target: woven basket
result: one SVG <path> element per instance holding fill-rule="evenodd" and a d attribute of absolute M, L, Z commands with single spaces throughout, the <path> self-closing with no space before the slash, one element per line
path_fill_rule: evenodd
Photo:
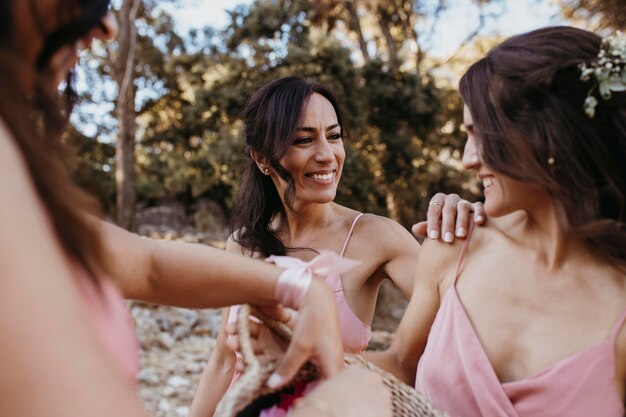
<path fill-rule="evenodd" d="M 271 390 L 266 385 L 267 380 L 276 367 L 276 363 L 262 364 L 257 360 L 251 345 L 248 324 L 250 314 L 258 318 L 273 331 L 276 336 L 287 342 L 291 339 L 291 331 L 285 324 L 267 317 L 257 309 L 248 305 L 241 305 L 237 317 L 237 331 L 245 369 L 242 375 L 226 394 L 218 406 L 215 417 L 230 417 L 257 416 L 260 410 L 267 407 L 264 400 L 279 390 Z M 391 394 L 393 417 L 448 417 L 446 413 L 438 410 L 423 396 L 412 387 L 406 384 L 391 374 L 355 355 L 345 355 L 344 360 L 347 365 L 358 365 L 363 366 L 381 376 L 384 384 Z M 319 378 L 319 372 L 317 368 L 308 362 L 299 372 L 294 381 L 311 381 Z"/>

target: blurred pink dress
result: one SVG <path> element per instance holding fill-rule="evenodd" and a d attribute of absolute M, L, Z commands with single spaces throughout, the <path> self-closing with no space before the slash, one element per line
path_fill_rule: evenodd
<path fill-rule="evenodd" d="M 362 322 L 349 307 L 344 294 L 340 275 L 330 275 L 325 277 L 325 281 L 329 284 L 334 293 L 338 308 L 340 331 L 342 339 L 344 351 L 347 353 L 355 354 L 363 352 L 367 347 L 372 335 L 370 326 Z M 305 394 L 315 386 L 314 382 L 305 386 L 301 386 L 296 389 L 296 395 L 291 395 L 285 396 L 284 400 L 279 404 L 261 412 L 259 417 L 281 417 L 286 416 L 292 402 L 297 398 Z M 340 254 L 342 258 L 358 221 L 364 214 L 360 212 L 354 220 L 344 241 Z M 237 308 L 233 307 L 230 311 L 229 318 L 229 322 L 233 322 L 236 318 L 236 314 Z M 231 382 L 231 386 L 239 375 L 237 373 Z"/>
<path fill-rule="evenodd" d="M 585 417 L 593 416 L 616 417 L 625 415 L 625 409 L 619 398 L 615 383 L 615 344 L 617 336 L 626 318 L 626 309 L 621 313 L 607 339 L 600 343 L 557 362 L 534 374 L 520 380 L 501 383 L 493 369 L 458 295 L 456 285 L 463 257 L 469 244 L 470 233 L 461 252 L 454 282 L 444 296 L 430 332 L 425 350 L 419 362 L 416 375 L 416 389 L 432 401 L 435 406 L 454 417 Z"/>
<path fill-rule="evenodd" d="M 72 266 L 77 283 L 85 301 L 90 320 L 101 342 L 110 356 L 111 363 L 119 367 L 120 371 L 128 377 L 135 384 L 139 366 L 139 353 L 134 331 L 133 320 L 118 289 L 109 279 L 103 278 L 99 280 L 101 288 L 97 288 L 82 266 L 75 264 Z"/>

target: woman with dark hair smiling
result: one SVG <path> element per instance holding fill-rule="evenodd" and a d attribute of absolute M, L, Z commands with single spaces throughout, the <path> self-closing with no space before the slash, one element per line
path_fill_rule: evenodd
<path fill-rule="evenodd" d="M 330 91 L 317 83 L 296 77 L 286 77 L 267 84 L 252 95 L 243 113 L 246 150 L 248 162 L 240 194 L 234 206 L 231 221 L 231 237 L 227 244 L 227 251 L 260 258 L 289 255 L 296 264 L 309 261 L 320 252 L 327 251 L 359 261 L 358 267 L 342 274 L 334 273 L 325 278 L 333 290 L 339 310 L 339 320 L 344 351 L 357 354 L 366 349 L 371 335 L 371 325 L 378 292 L 383 280 L 390 279 L 409 297 L 419 245 L 406 229 L 389 219 L 371 214 L 363 214 L 334 202 L 344 165 L 345 153 L 343 140 L 345 126 L 338 102 Z M 201 381 L 190 416 L 212 416 L 219 400 L 231 381 L 235 366 L 235 356 L 225 345 L 225 327 L 229 313 L 227 309 L 224 313 L 218 343 Z M 287 410 L 275 407 L 270 411 L 264 412 L 264 416 L 284 415 Z"/>

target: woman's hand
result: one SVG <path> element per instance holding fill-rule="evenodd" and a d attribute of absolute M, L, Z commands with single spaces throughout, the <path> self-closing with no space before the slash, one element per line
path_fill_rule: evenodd
<path fill-rule="evenodd" d="M 423 221 L 416 224 L 412 227 L 413 233 L 419 236 L 426 236 L 432 239 L 437 239 L 441 238 L 445 243 L 453 243 L 455 238 L 464 238 L 467 234 L 470 222 L 470 217 L 473 213 L 473 219 L 476 224 L 483 224 L 486 217 L 482 202 L 471 203 L 463 199 L 458 194 L 449 194 L 437 193 L 430 199 L 427 215 L 427 221 Z"/>
<path fill-rule="evenodd" d="M 294 377 L 305 362 L 310 361 L 319 367 L 322 377 L 329 377 L 340 371 L 343 367 L 343 351 L 339 327 L 337 307 L 332 292 L 326 283 L 318 279 L 313 279 L 302 304 L 297 314 L 279 306 L 263 308 L 263 311 L 271 317 L 286 323 L 293 330 L 292 341 L 286 349 L 270 335 L 268 329 L 256 323 L 250 323 L 250 329 L 253 348 L 260 356 L 263 361 L 277 360 L 278 364 L 276 370 L 268 381 L 268 386 L 272 388 L 278 387 L 287 383 Z M 230 348 L 235 350 L 239 348 L 237 339 L 229 344 Z M 232 325 L 228 330 L 232 335 L 237 331 Z M 284 349 L 284 355 L 281 354 Z"/>

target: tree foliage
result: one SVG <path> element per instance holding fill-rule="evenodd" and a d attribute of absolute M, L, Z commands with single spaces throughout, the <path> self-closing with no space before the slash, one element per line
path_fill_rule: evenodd
<path fill-rule="evenodd" d="M 222 30 L 211 29 L 197 30 L 184 37 L 176 36 L 171 18 L 163 9 L 149 3 L 140 11 L 134 84 L 137 89 L 137 143 L 135 148 L 138 198 L 142 204 L 152 204 L 164 198 L 175 197 L 187 203 L 201 197 L 214 198 L 227 212 L 238 189 L 244 160 L 240 113 L 249 95 L 262 85 L 276 78 L 291 75 L 313 78 L 330 88 L 339 98 L 346 115 L 346 160 L 338 201 L 356 209 L 391 216 L 407 226 L 424 215 L 429 195 L 437 191 L 458 192 L 473 199 L 476 188 L 459 166 L 460 152 L 464 134 L 460 127 L 462 104 L 454 88 L 437 80 L 433 74 L 437 61 L 429 58 L 422 44 L 429 34 L 419 31 L 421 21 L 448 6 L 446 1 L 362 0 L 340 1 L 310 0 L 258 0 L 249 4 L 236 7 L 229 12 L 229 24 Z M 114 117 L 103 115 L 93 131 L 102 136 L 98 145 L 80 148 L 81 181 L 97 191 L 107 207 L 111 207 L 112 158 L 109 145 L 102 143 L 115 132 Z M 117 48 L 113 44 L 99 48 L 81 63 L 88 77 L 112 78 L 108 50 Z M 110 98 L 112 87 L 91 89 L 89 98 L 95 103 Z M 87 100 L 75 120 L 83 122 L 90 108 Z M 88 139 L 76 131 L 71 136 L 74 143 L 86 143 Z M 488 2 L 476 0 L 477 8 Z"/>

